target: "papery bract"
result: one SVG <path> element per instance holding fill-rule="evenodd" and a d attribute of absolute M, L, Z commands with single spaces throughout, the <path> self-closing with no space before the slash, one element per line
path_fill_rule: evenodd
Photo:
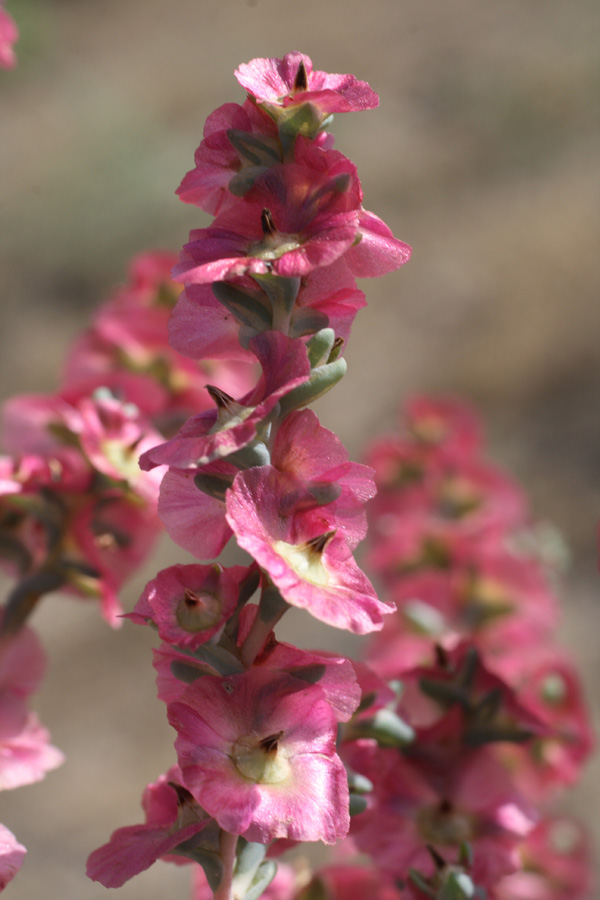
<path fill-rule="evenodd" d="M 227 831 L 242 835 L 251 841 L 266 842 L 278 837 L 332 843 L 348 831 L 348 790 L 345 770 L 335 752 L 336 719 L 320 688 L 282 674 L 277 674 L 263 668 L 254 668 L 241 675 L 218 678 L 206 676 L 185 691 L 180 700 L 169 705 L 169 721 L 179 733 L 175 744 L 185 784 L 206 810 Z"/>
<path fill-rule="evenodd" d="M 172 767 L 166 775 L 161 775 L 157 781 L 146 788 L 142 801 L 146 817 L 145 824 L 121 828 L 113 832 L 109 842 L 92 853 L 88 859 L 87 876 L 108 888 L 120 887 L 131 878 L 150 867 L 158 858 L 169 856 L 170 861 L 185 864 L 190 861 L 175 854 L 177 846 L 202 831 L 210 820 L 182 785 L 181 773 L 177 767 Z"/>
<path fill-rule="evenodd" d="M 14 51 L 14 44 L 18 41 L 19 33 L 16 24 L 12 18 L 0 3 L 0 68 L 9 69 L 13 68 L 16 64 L 16 55 Z"/>
<path fill-rule="evenodd" d="M 156 625 L 159 635 L 164 641 L 183 647 L 194 649 L 211 638 L 235 611 L 242 581 L 248 575 L 249 569 L 242 566 L 226 568 L 216 565 L 175 565 L 161 571 L 145 588 L 133 612 L 126 617 L 139 624 L 149 621 Z"/>
<path fill-rule="evenodd" d="M 352 75 L 331 74 L 313 69 L 311 58 L 298 52 L 290 52 L 282 58 L 258 58 L 239 66 L 235 73 L 240 84 L 260 102 L 287 107 L 307 102 L 311 103 L 326 115 L 333 113 L 375 108 L 379 102 L 379 98 L 366 82 L 359 81 Z M 298 70 L 301 63 L 304 68 L 307 83 L 298 85 Z"/>
<path fill-rule="evenodd" d="M 349 546 L 341 534 L 335 534 L 335 522 L 328 522 L 332 532 L 324 535 L 319 527 L 320 523 L 311 521 L 310 511 L 305 522 L 301 512 L 295 515 L 287 504 L 286 481 L 271 465 L 240 472 L 226 496 L 227 520 L 241 547 L 247 550 L 268 573 L 286 601 L 292 605 L 305 609 L 318 619 L 339 628 L 345 628 L 356 633 L 364 633 L 381 628 L 383 614 L 393 612 L 393 607 L 379 600 L 371 584 L 355 563 Z M 322 516 L 327 507 L 321 507 L 319 512 Z"/>
<path fill-rule="evenodd" d="M 277 332 L 268 332 L 255 338 L 251 343 L 251 348 L 261 363 L 263 374 L 255 389 L 237 401 L 220 393 L 216 395 L 217 410 L 199 414 L 190 419 L 173 439 L 144 453 L 140 459 L 140 466 L 144 469 L 150 469 L 157 465 L 165 464 L 177 468 L 196 467 L 227 456 L 249 444 L 257 435 L 257 430 L 282 397 L 295 387 L 308 380 L 310 368 L 304 345 Z"/>
<path fill-rule="evenodd" d="M 4 889 L 7 885 L 13 879 L 20 869 L 23 863 L 24 857 L 27 851 L 25 847 L 19 843 L 15 837 L 4 825 L 0 825 L 0 891 Z"/>

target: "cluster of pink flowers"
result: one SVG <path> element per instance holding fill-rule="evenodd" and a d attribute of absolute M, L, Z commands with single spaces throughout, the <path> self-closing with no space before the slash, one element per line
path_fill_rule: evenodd
<path fill-rule="evenodd" d="M 386 681 L 403 685 L 391 708 L 413 730 L 414 740 L 400 753 L 363 737 L 349 744 L 343 758 L 374 785 L 366 811 L 355 819 L 353 832 L 357 847 L 369 853 L 385 871 L 403 880 L 412 868 L 406 895 L 437 898 L 437 885 L 448 869 L 465 873 L 491 898 L 501 900 L 581 898 L 589 895 L 589 871 L 585 837 L 577 823 L 553 813 L 550 807 L 560 789 L 573 783 L 591 749 L 592 736 L 576 673 L 565 652 L 555 645 L 557 605 L 544 559 L 534 541 L 529 510 L 519 489 L 483 457 L 481 432 L 475 416 L 459 402 L 418 397 L 406 405 L 404 435 L 385 438 L 372 445 L 367 460 L 375 468 L 378 496 L 372 504 L 370 564 L 398 609 L 368 646 L 368 663 Z"/>
<path fill-rule="evenodd" d="M 16 396 L 4 405 L 1 418 L 2 440 L 6 453 L 0 457 L 0 563 L 15 580 L 0 623 L 0 788 L 10 788 L 36 781 L 63 759 L 60 753 L 48 745 L 48 735 L 23 700 L 37 689 L 43 670 L 43 654 L 32 631 L 22 626 L 43 595 L 59 589 L 83 598 L 98 598 L 103 616 L 113 628 L 122 625 L 119 591 L 123 583 L 149 555 L 162 528 L 157 509 L 161 471 L 141 472 L 137 456 L 170 434 L 192 412 L 212 403 L 205 387 L 208 369 L 176 354 L 168 344 L 167 322 L 180 290 L 169 274 L 175 258 L 168 254 L 150 253 L 136 257 L 131 266 L 129 283 L 118 290 L 99 311 L 91 327 L 69 349 L 59 390 L 54 394 Z M 246 389 L 253 379 L 252 367 L 244 361 L 226 365 L 215 363 L 209 371 L 224 389 Z M 3 845 L 9 873 L 14 873 L 25 849 L 15 843 L 14 853 L 7 830 Z M 9 874 L 0 876 L 0 886 L 7 882 Z"/>
<path fill-rule="evenodd" d="M 0 0 L 0 68 L 11 69 L 16 65 L 16 55 L 14 50 L 14 46 L 18 40 L 19 34 L 16 24 L 10 15 L 3 7 L 3 0 Z"/>
<path fill-rule="evenodd" d="M 384 275 L 408 261 L 410 249 L 364 206 L 355 166 L 336 149 L 328 129 L 334 113 L 373 109 L 378 95 L 353 76 L 317 72 L 306 55 L 291 52 L 282 59 L 255 59 L 235 72 L 248 97 L 243 104 L 225 104 L 208 117 L 194 163 L 177 193 L 215 217 L 211 226 L 193 231 L 179 258 L 153 252 L 133 262 L 128 284 L 113 295 L 70 350 L 57 393 L 13 398 L 3 409 L 2 430 L 6 455 L 0 458 L 0 562 L 16 579 L 0 624 L 0 789 L 36 781 L 63 760 L 27 704 L 43 675 L 44 654 L 25 621 L 43 594 L 59 589 L 99 600 L 103 616 L 113 627 L 126 620 L 156 629 L 161 645 L 153 652 L 158 692 L 175 733 L 176 761 L 143 794 L 144 823 L 117 829 L 88 859 L 88 876 L 114 889 L 159 860 L 194 864 L 193 900 L 357 900 L 560 900 L 585 900 L 590 884 L 586 836 L 577 822 L 551 811 L 550 801 L 577 777 L 593 743 L 577 677 L 566 655 L 554 645 L 557 609 L 544 561 L 535 548 L 527 505 L 513 482 L 483 459 L 477 419 L 459 403 L 418 398 L 408 406 L 406 437 L 390 437 L 372 446 L 367 465 L 351 462 L 341 441 L 307 407 L 344 377 L 344 352 L 354 318 L 365 302 L 355 278 Z M 277 641 L 273 630 L 290 606 L 302 609 L 323 623 L 359 634 L 371 633 L 367 664 Z M 149 554 L 163 525 L 175 542 L 199 562 L 171 565 L 149 581 L 131 614 L 121 616 L 120 586 Z M 275 861 L 290 846 L 314 841 L 340 845 L 335 862 L 312 874 Z M 26 850 L 0 825 L 0 890 L 14 876 Z M 353 557 L 367 532 L 367 502 L 373 517 L 370 564 L 386 592 L 382 600 Z M 232 537 L 250 558 L 228 568 L 214 561 Z M 371 862 L 348 864 L 357 849 Z"/>
<path fill-rule="evenodd" d="M 379 102 L 369 86 L 352 77 L 314 71 L 309 57 L 293 52 L 282 59 L 259 59 L 239 68 L 237 78 L 249 93 L 244 105 L 227 104 L 209 116 L 194 167 L 178 189 L 181 198 L 217 215 L 211 227 L 193 231 L 173 272 L 185 286 L 169 323 L 172 347 L 196 360 L 253 361 L 260 373 L 255 386 L 240 396 L 209 385 L 212 409 L 201 408 L 169 439 L 140 455 L 144 472 L 165 466 L 158 509 L 172 539 L 203 561 L 217 555 L 232 537 L 253 558 L 249 565 L 227 568 L 209 563 L 171 566 L 149 583 L 129 619 L 154 625 L 163 643 L 155 655 L 159 693 L 176 733 L 177 766 L 148 789 L 145 799 L 146 825 L 120 829 L 89 859 L 88 874 L 108 886 L 117 886 L 161 856 L 184 855 L 201 863 L 219 898 L 256 897 L 273 876 L 274 862 L 263 858 L 268 844 L 275 853 L 282 842 L 318 841 L 333 844 L 349 830 L 349 776 L 336 750 L 338 725 L 352 718 L 362 693 L 349 660 L 301 650 L 275 640 L 273 628 L 290 605 L 304 609 L 320 621 L 361 634 L 378 629 L 392 606 L 380 600 L 353 558 L 353 550 L 366 533 L 365 502 L 375 494 L 372 469 L 349 461 L 345 448 L 306 406 L 333 386 L 346 372 L 343 352 L 355 314 L 365 301 L 354 278 L 384 274 L 407 261 L 411 248 L 394 238 L 384 222 L 362 208 L 362 189 L 354 165 L 333 147 L 333 137 L 325 131 L 333 113 L 371 108 Z M 246 604 L 258 588 L 258 604 Z"/>

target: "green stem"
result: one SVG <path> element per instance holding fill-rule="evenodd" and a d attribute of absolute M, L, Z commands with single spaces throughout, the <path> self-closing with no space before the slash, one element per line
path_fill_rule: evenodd
<path fill-rule="evenodd" d="M 220 838 L 220 854 L 223 865 L 223 876 L 214 894 L 213 900 L 234 900 L 233 895 L 233 879 L 238 835 L 231 834 L 225 831 L 221 831 Z"/>

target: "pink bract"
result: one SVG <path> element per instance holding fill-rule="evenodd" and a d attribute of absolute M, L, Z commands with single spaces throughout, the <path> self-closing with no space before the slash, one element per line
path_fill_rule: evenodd
<path fill-rule="evenodd" d="M 291 676 L 318 686 L 332 709 L 336 718 L 340 722 L 348 721 L 360 703 L 361 689 L 358 683 L 353 664 L 350 660 L 325 653 L 311 652 L 297 648 L 290 644 L 277 641 L 272 631 L 265 645 L 254 661 L 254 666 L 267 668 L 275 672 L 285 672 Z M 238 647 L 242 644 L 258 611 L 256 606 L 248 605 L 240 612 L 240 624 L 238 636 Z"/>
<path fill-rule="evenodd" d="M 216 395 L 217 409 L 195 416 L 188 421 L 174 438 L 143 454 L 140 460 L 141 469 L 147 470 L 162 464 L 181 469 L 196 467 L 227 456 L 249 444 L 257 435 L 257 429 L 283 396 L 297 386 L 307 381 L 310 375 L 310 366 L 304 344 L 300 341 L 291 339 L 278 332 L 271 331 L 258 336 L 251 341 L 251 349 L 256 355 L 262 367 L 262 376 L 256 387 L 238 401 L 225 395 Z"/>
<path fill-rule="evenodd" d="M 508 775 L 487 748 L 469 752 L 464 747 L 455 763 L 447 759 L 442 768 L 436 767 L 430 774 L 415 761 L 404 758 L 394 750 L 378 748 L 374 742 L 362 739 L 348 746 L 344 755 L 353 770 L 367 776 L 374 785 L 368 809 L 352 819 L 352 835 L 359 849 L 370 854 L 385 871 L 403 878 L 411 866 L 430 877 L 435 867 L 426 846 L 431 844 L 449 863 L 457 863 L 460 844 L 468 840 L 473 850 L 475 866 L 485 878 L 484 888 L 493 888 L 498 878 L 518 869 L 517 845 L 534 825 L 533 812 L 514 789 Z"/>
<path fill-rule="evenodd" d="M 11 69 L 16 65 L 16 55 L 14 51 L 14 44 L 18 41 L 19 33 L 16 24 L 12 18 L 0 3 L 0 68 Z"/>
<path fill-rule="evenodd" d="M 15 837 L 4 825 L 0 825 L 0 891 L 4 889 L 7 885 L 13 879 L 20 869 L 23 863 L 24 857 L 27 851 L 25 847 L 19 843 Z"/>
<path fill-rule="evenodd" d="M 375 108 L 379 104 L 379 99 L 366 82 L 359 81 L 352 75 L 331 74 L 313 69 L 312 61 L 307 55 L 292 51 L 281 58 L 258 58 L 239 66 L 235 73 L 237 80 L 256 100 L 285 108 L 309 101 L 325 115 L 338 112 L 345 112 Z M 298 68 L 303 63 L 307 79 L 305 87 L 298 89 Z"/>
<path fill-rule="evenodd" d="M 289 508 L 288 481 L 273 467 L 265 466 L 240 472 L 226 496 L 227 520 L 241 546 L 248 551 L 267 572 L 287 602 L 308 611 L 323 622 L 358 633 L 364 633 L 381 628 L 383 614 L 393 612 L 393 607 L 379 600 L 371 584 L 356 564 L 346 540 L 335 532 L 335 518 L 328 521 L 327 534 L 322 532 L 323 522 L 313 520 L 311 510 L 304 516 Z M 318 509 L 321 516 L 325 514 L 325 506 Z"/>
<path fill-rule="evenodd" d="M 191 470 L 170 469 L 162 480 L 158 511 L 169 535 L 176 543 L 199 559 L 210 559 L 219 555 L 231 537 L 232 532 L 225 518 L 225 501 L 208 495 L 198 489 L 194 482 L 195 471 Z M 238 471 L 233 465 L 224 460 L 214 462 L 203 468 L 203 474 L 228 476 L 232 481 Z"/>
<path fill-rule="evenodd" d="M 155 783 L 148 785 L 144 793 L 142 803 L 146 816 L 146 824 L 124 827 L 113 832 L 109 842 L 92 853 L 88 859 L 87 876 L 109 888 L 120 887 L 131 878 L 150 867 L 158 858 L 169 856 L 170 861 L 185 865 L 187 859 L 171 855 L 177 846 L 202 831 L 210 820 L 182 785 L 181 773 L 177 767 L 172 767 L 166 775 L 161 775 Z"/>
<path fill-rule="evenodd" d="M 146 586 L 133 612 L 126 617 L 138 624 L 144 624 L 149 621 L 154 623 L 162 640 L 185 648 L 194 649 L 209 640 L 223 625 L 235 611 L 242 582 L 249 572 L 248 568 L 241 566 L 227 568 L 214 564 L 210 565 L 176 565 L 163 570 Z"/>
<path fill-rule="evenodd" d="M 302 154 L 301 161 L 274 166 L 258 179 L 242 200 L 232 203 L 217 217 L 209 228 L 192 231 L 173 273 L 176 280 L 186 284 L 228 280 L 245 275 L 273 273 L 285 277 L 304 276 L 317 267 L 331 264 L 351 247 L 357 235 L 359 224 L 359 211 L 362 194 L 354 165 L 337 151 L 323 151 L 314 147 Z"/>
<path fill-rule="evenodd" d="M 42 780 L 47 772 L 64 763 L 64 756 L 58 749 L 49 744 L 49 733 L 40 723 L 34 713 L 28 713 L 22 703 L 4 695 L 0 703 L 0 790 L 12 789 Z"/>
<path fill-rule="evenodd" d="M 251 151 L 255 147 L 255 164 L 252 168 L 255 178 L 270 165 L 282 162 L 282 150 L 279 143 L 277 129 L 272 119 L 251 102 L 247 100 L 243 106 L 233 103 L 224 104 L 208 116 L 204 128 L 204 138 L 195 154 L 195 168 L 187 173 L 176 192 L 182 201 L 193 204 L 216 216 L 234 198 L 228 188 L 231 180 L 241 169 L 251 169 L 251 161 L 238 153 L 228 135 L 228 131 L 241 132 L 249 138 Z"/>
<path fill-rule="evenodd" d="M 219 678 L 206 676 L 188 688 L 177 701 L 168 706 L 169 720 L 178 733 L 175 745 L 186 786 L 221 827 L 250 841 L 266 842 L 278 838 L 333 843 L 348 831 L 348 793 L 346 772 L 335 751 L 336 719 L 320 688 L 262 668 L 254 668 L 241 675 Z"/>

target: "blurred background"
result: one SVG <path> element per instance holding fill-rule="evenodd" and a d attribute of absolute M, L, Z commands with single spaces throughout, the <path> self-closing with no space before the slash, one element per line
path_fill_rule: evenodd
<path fill-rule="evenodd" d="M 53 390 L 66 345 L 88 322 L 91 311 L 124 276 L 129 257 L 147 248 L 179 249 L 191 228 L 208 225 L 208 216 L 176 199 L 173 192 L 192 163 L 205 118 L 216 106 L 245 97 L 232 72 L 240 62 L 301 49 L 324 71 L 353 73 L 370 84 L 382 97 L 379 110 L 335 119 L 336 146 L 357 164 L 367 206 L 415 250 L 410 265 L 381 280 L 363 284 L 370 305 L 359 314 L 347 354 L 350 372 L 317 410 L 323 423 L 340 435 L 356 459 L 369 439 L 393 426 L 399 400 L 417 389 L 461 394 L 477 405 L 487 425 L 491 456 L 525 484 L 537 516 L 555 522 L 573 551 L 564 589 L 564 642 L 576 651 L 595 713 L 600 672 L 596 528 L 600 513 L 600 305 L 598 301 L 598 241 L 600 232 L 599 5 L 597 0 L 488 0 L 306 0 L 295 4 L 259 0 L 7 0 L 6 6 L 21 28 L 18 69 L 0 73 L 0 267 L 4 287 L 0 315 L 1 394 Z M 49 651 L 49 672 L 36 706 L 68 762 L 42 783 L 0 795 L 0 818 L 30 850 L 23 869 L 8 891 L 15 900 L 95 900 L 107 892 L 84 877 L 85 858 L 118 827 L 141 821 L 140 798 L 143 787 L 173 762 L 172 735 L 156 695 L 150 660 L 151 635 L 130 625 L 113 634 L 90 605 L 51 596 L 32 617 Z M 121 889 L 124 898 L 187 897 L 188 871 L 159 864 Z M 600 834 L 594 811 L 600 802 L 600 769 L 596 762 L 569 803 Z M 310 647 L 347 648 L 344 634 L 315 628 L 299 615 L 283 628 Z M 155 569 L 186 556 L 168 543 L 123 598 L 128 610 Z"/>

